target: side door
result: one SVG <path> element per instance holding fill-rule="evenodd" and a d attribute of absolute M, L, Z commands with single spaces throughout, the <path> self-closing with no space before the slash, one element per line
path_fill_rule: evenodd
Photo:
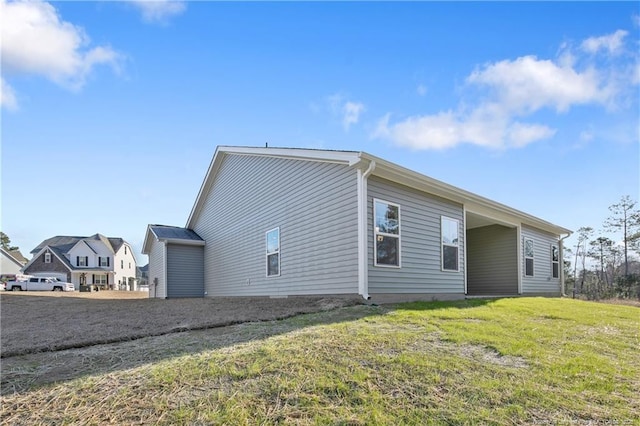
<path fill-rule="evenodd" d="M 27 285 L 27 290 L 33 291 L 37 291 L 42 289 L 42 285 L 39 281 L 43 278 L 33 277 L 29 279 Z"/>

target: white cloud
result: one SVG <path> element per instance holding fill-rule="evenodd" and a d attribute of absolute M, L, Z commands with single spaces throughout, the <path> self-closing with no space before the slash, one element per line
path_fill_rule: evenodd
<path fill-rule="evenodd" d="M 417 87 L 416 91 L 419 96 L 425 96 L 427 92 L 427 88 L 425 85 L 421 84 L 420 83 Z"/>
<path fill-rule="evenodd" d="M 186 5 L 184 1 L 174 0 L 130 0 L 128 1 L 141 11 L 144 21 L 152 23 L 166 23 L 168 19 L 183 13 L 186 9 Z"/>
<path fill-rule="evenodd" d="M 598 53 L 601 49 L 612 55 L 619 54 L 622 50 L 624 39 L 629 32 L 622 30 L 618 30 L 612 34 L 596 37 L 592 37 L 588 38 L 582 42 L 581 47 L 586 52 L 593 54 Z"/>
<path fill-rule="evenodd" d="M 17 100 L 14 92 L 12 88 L 5 82 L 4 78 L 0 78 L 0 105 L 4 108 L 11 110 L 17 110 Z"/>
<path fill-rule="evenodd" d="M 522 147 L 536 141 L 547 139 L 555 135 L 556 130 L 544 125 L 515 122 L 509 126 L 506 133 L 506 137 L 510 146 L 517 147 Z"/>
<path fill-rule="evenodd" d="M 551 137 L 555 134 L 555 130 L 543 125 L 517 122 L 510 122 L 507 117 L 502 114 L 492 110 L 492 106 L 484 106 L 475 110 L 470 115 L 465 116 L 449 111 L 436 114 L 410 117 L 400 122 L 389 125 L 389 114 L 385 115 L 378 123 L 373 135 L 374 137 L 390 139 L 398 145 L 417 150 L 426 149 L 443 150 L 465 143 L 496 149 L 508 147 L 522 147 L 530 143 Z"/>
<path fill-rule="evenodd" d="M 3 17 L 2 28 L 2 45 L 1 50 L 3 74 L 29 74 L 40 75 L 60 85 L 73 90 L 79 90 L 84 84 L 87 77 L 95 66 L 101 64 L 110 65 L 117 71 L 121 56 L 108 46 L 88 47 L 90 41 L 83 29 L 61 19 L 56 10 L 51 4 L 40 1 L 20 1 L 8 3 L 4 0 L 0 0 L 0 11 Z"/>
<path fill-rule="evenodd" d="M 359 123 L 360 116 L 366 109 L 364 103 L 346 100 L 344 96 L 338 93 L 327 97 L 326 100 L 327 104 L 332 115 L 339 117 L 342 123 L 344 130 L 348 131 L 351 125 Z"/>
<path fill-rule="evenodd" d="M 580 72 L 571 67 L 561 66 L 550 60 L 540 60 L 533 56 L 525 56 L 512 61 L 507 60 L 488 65 L 483 69 L 474 71 L 467 79 L 468 83 L 487 86 L 494 91 L 496 96 L 507 109 L 514 109 L 520 113 L 535 111 L 543 107 L 551 107 L 559 111 L 566 111 L 571 105 L 595 102 L 603 102 L 609 99 L 611 93 L 604 89 L 596 71 L 590 68 Z"/>
<path fill-rule="evenodd" d="M 343 110 L 343 126 L 347 131 L 351 125 L 358 123 L 360 115 L 365 109 L 364 104 L 357 102 L 353 102 L 349 101 L 344 104 L 342 108 Z"/>
<path fill-rule="evenodd" d="M 558 113 L 566 113 L 573 107 L 580 105 L 600 105 L 613 111 L 626 101 L 633 86 L 638 84 L 640 73 L 636 54 L 631 64 L 621 56 L 616 61 L 595 62 L 594 58 L 573 51 L 564 43 L 556 60 L 540 59 L 532 55 L 487 64 L 478 68 L 467 77 L 458 109 L 413 116 L 392 123 L 388 114 L 381 118 L 371 137 L 387 139 L 398 145 L 416 149 L 446 149 L 465 143 L 496 149 L 523 147 L 534 142 L 551 138 L 558 131 L 542 123 L 530 123 L 522 119 L 531 116 L 544 109 L 554 110 Z M 603 49 L 610 53 L 622 51 L 626 32 L 620 30 L 609 36 L 586 39 L 581 47 L 587 46 L 593 52 Z"/>

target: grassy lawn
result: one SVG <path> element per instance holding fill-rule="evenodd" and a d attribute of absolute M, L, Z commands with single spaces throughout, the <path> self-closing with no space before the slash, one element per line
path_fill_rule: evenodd
<path fill-rule="evenodd" d="M 393 307 L 358 306 L 265 323 L 250 324 L 246 331 L 261 335 L 255 330 L 278 327 L 282 333 L 216 349 L 203 350 L 130 369 L 124 369 L 30 390 L 22 394 L 2 396 L 2 424 L 350 424 L 637 424 L 640 411 L 640 353 L 639 348 L 640 308 L 563 299 L 518 298 L 510 299 L 401 304 Z M 338 321 L 333 318 L 345 310 L 358 311 L 351 319 Z"/>

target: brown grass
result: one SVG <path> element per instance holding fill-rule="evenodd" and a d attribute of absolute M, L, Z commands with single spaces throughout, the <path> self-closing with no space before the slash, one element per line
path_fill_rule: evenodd
<path fill-rule="evenodd" d="M 261 321 L 285 318 L 299 314 L 326 310 L 341 306 L 361 303 L 356 297 L 295 297 L 276 299 L 261 297 L 173 299 L 148 299 L 145 293 L 110 291 L 102 291 L 97 293 L 9 292 L 0 295 L 1 312 L 0 357 L 5 358 L 22 354 L 52 351 L 109 343 L 120 342 L 181 331 L 212 328 L 252 321 Z"/>

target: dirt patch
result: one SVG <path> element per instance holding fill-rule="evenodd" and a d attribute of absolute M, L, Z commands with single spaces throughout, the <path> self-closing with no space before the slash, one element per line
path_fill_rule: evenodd
<path fill-rule="evenodd" d="M 299 314 L 329 310 L 339 307 L 360 304 L 362 299 L 357 297 L 295 297 L 272 299 L 264 297 L 174 299 L 149 299 L 145 293 L 139 292 L 102 291 L 94 293 L 58 293 L 50 292 L 0 293 L 0 318 L 2 327 L 0 337 L 0 357 L 5 358 L 23 354 L 52 351 L 125 341 L 182 331 L 212 328 L 254 321 L 264 321 L 285 318 Z"/>
<path fill-rule="evenodd" d="M 363 305 L 302 316 L 298 321 L 267 321 L 243 323 L 229 326 L 167 334 L 142 338 L 136 340 L 49 352 L 34 353 L 9 357 L 2 359 L 2 373 L 0 383 L 0 396 L 23 392 L 33 388 L 52 383 L 71 380 L 85 376 L 132 369 L 186 355 L 192 355 L 204 351 L 221 349 L 298 330 L 302 327 L 353 320 L 381 312 L 383 308 Z"/>

